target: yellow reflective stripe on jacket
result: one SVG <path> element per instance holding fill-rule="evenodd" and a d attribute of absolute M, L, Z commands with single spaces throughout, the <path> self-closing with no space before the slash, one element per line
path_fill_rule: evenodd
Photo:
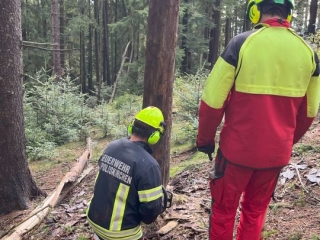
<path fill-rule="evenodd" d="M 219 57 L 207 79 L 202 97 L 202 100 L 208 105 L 213 108 L 217 109 L 221 109 L 234 83 L 235 75 L 235 67 L 228 63 L 221 57 Z"/>
<path fill-rule="evenodd" d="M 110 228 L 108 228 L 112 231 L 119 231 L 121 228 L 122 223 L 128 195 L 130 187 L 130 186 L 120 183 L 119 186 L 115 199 L 113 209 L 110 225 Z"/>
<path fill-rule="evenodd" d="M 106 240 L 112 240 L 116 239 L 127 240 L 138 239 L 142 238 L 143 235 L 142 230 L 140 225 L 134 228 L 121 231 L 112 231 L 105 229 L 98 225 L 93 222 L 88 218 L 88 221 L 94 232 L 102 238 Z"/>
<path fill-rule="evenodd" d="M 288 97 L 301 97 L 305 96 L 310 80 L 316 68 L 316 64 L 314 58 L 314 52 L 307 44 L 290 29 L 286 29 L 281 27 L 263 27 L 248 37 L 241 47 L 237 69 L 237 78 L 235 82 L 235 90 L 239 92 L 254 94 L 261 94 L 274 95 Z M 273 62 L 269 63 L 272 58 Z"/>
<path fill-rule="evenodd" d="M 163 186 L 158 186 L 158 187 L 151 189 L 138 191 L 139 198 L 140 202 L 149 202 L 157 199 L 163 196 L 162 187 Z"/>

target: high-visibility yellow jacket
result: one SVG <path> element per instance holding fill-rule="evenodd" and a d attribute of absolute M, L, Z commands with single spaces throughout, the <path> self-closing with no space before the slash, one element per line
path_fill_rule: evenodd
<path fill-rule="evenodd" d="M 133 142 L 126 138 L 122 138 L 111 142 L 104 151 L 99 160 L 99 164 L 100 170 L 97 176 L 94 188 L 94 193 L 87 211 L 87 219 L 94 232 L 103 239 L 112 239 L 133 240 L 142 238 L 142 230 L 140 224 L 141 221 L 148 224 L 154 221 L 161 212 L 162 208 L 162 198 L 163 194 L 162 190 L 161 175 L 160 168 L 157 162 L 151 155 L 152 151 L 148 145 L 142 142 Z"/>
<path fill-rule="evenodd" d="M 219 146 L 224 156 L 232 163 L 243 166 L 260 169 L 272 168 L 285 166 L 289 162 L 293 144 L 297 142 L 309 128 L 318 111 L 320 98 L 319 64 L 317 55 L 304 40 L 288 27 L 282 26 L 271 26 L 267 24 L 259 24 L 252 30 L 241 34 L 233 38 L 217 61 L 206 82 L 199 110 L 199 125 L 197 141 L 198 146 L 213 145 L 217 128 L 225 114 L 225 121 L 220 136 L 220 142 Z M 273 24 L 277 21 L 269 21 Z"/>

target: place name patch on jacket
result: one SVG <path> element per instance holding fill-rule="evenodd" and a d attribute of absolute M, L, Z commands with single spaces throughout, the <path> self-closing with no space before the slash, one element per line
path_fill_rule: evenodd
<path fill-rule="evenodd" d="M 129 185 L 130 185 L 132 180 L 132 176 L 128 175 L 129 174 L 130 166 L 126 164 L 119 160 L 107 155 L 103 155 L 100 159 L 99 166 L 101 171 L 102 171 L 113 176 L 126 183 Z"/>

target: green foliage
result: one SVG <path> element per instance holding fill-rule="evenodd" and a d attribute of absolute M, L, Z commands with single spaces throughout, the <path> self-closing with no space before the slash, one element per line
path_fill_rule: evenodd
<path fill-rule="evenodd" d="M 267 231 L 263 231 L 262 234 L 263 238 L 266 239 L 271 239 L 274 237 L 272 236 L 278 233 L 278 230 L 269 230 Z"/>
<path fill-rule="evenodd" d="M 79 88 L 68 78 L 65 79 L 58 83 L 54 81 L 54 78 L 49 78 L 44 81 L 40 81 L 41 78 L 39 74 L 35 79 L 38 84 L 30 88 L 26 88 L 24 99 L 25 112 L 25 123 L 27 143 L 27 151 L 31 159 L 38 159 L 34 156 L 43 157 L 47 157 L 49 151 L 56 145 L 60 145 L 78 139 L 80 131 L 83 125 L 88 122 L 88 113 L 89 111 L 85 104 L 85 95 L 79 93 Z"/>
<path fill-rule="evenodd" d="M 302 239 L 302 234 L 300 233 L 294 233 L 290 234 L 287 238 L 287 240 L 298 240 Z"/>
<path fill-rule="evenodd" d="M 320 240 L 320 236 L 318 235 L 312 235 L 311 238 L 312 236 L 312 240 Z"/>
<path fill-rule="evenodd" d="M 80 92 L 80 87 L 68 77 L 59 82 L 55 82 L 54 77 L 46 77 L 44 73 L 40 72 L 32 79 L 34 83 L 25 85 L 24 106 L 25 124 L 27 144 L 27 152 L 29 160 L 37 160 L 45 158 L 51 158 L 56 156 L 55 147 L 60 145 L 79 140 L 84 140 L 89 136 L 116 138 L 127 136 L 127 127 L 134 116 L 141 108 L 142 98 L 135 95 L 127 94 L 120 96 L 111 104 L 103 102 L 99 105 L 93 104 L 92 98 L 89 98 Z"/>
<path fill-rule="evenodd" d="M 294 148 L 296 152 L 297 151 L 298 153 L 311 152 L 316 153 L 320 153 L 320 149 L 319 147 L 315 147 L 310 145 L 301 144 L 303 145 L 299 145 Z"/>
<path fill-rule="evenodd" d="M 174 110 L 174 115 L 172 139 L 176 144 L 183 144 L 190 141 L 194 142 L 195 141 L 198 123 L 198 108 L 201 96 L 204 83 L 207 75 L 206 71 L 202 71 L 195 75 L 189 75 L 182 77 L 176 79 L 174 83 Z"/>

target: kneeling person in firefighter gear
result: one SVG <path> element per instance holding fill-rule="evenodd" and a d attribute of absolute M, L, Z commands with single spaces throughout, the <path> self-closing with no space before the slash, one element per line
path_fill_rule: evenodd
<path fill-rule="evenodd" d="M 87 210 L 87 219 L 95 234 L 93 239 L 111 239 L 134 240 L 143 239 L 143 234 L 140 223 L 150 224 L 156 220 L 157 216 L 163 212 L 167 205 L 163 203 L 166 193 L 162 185 L 160 168 L 157 162 L 152 156 L 152 150 L 149 146 L 156 144 L 160 139 L 164 132 L 165 128 L 164 118 L 160 109 L 151 106 L 143 109 L 135 116 L 135 118 L 128 128 L 129 138 L 122 138 L 114 141 L 108 144 L 99 160 L 99 172 L 96 179 L 93 196 Z"/>

